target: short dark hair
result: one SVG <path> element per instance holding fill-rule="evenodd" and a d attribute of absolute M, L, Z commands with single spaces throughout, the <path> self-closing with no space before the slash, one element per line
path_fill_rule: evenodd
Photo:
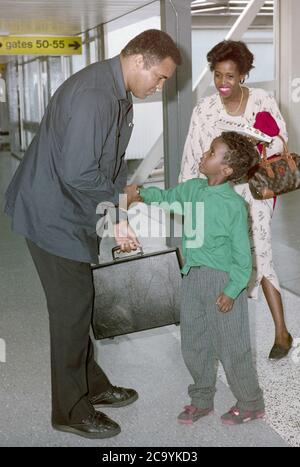
<path fill-rule="evenodd" d="M 230 167 L 233 171 L 232 175 L 228 177 L 228 181 L 236 181 L 241 179 L 247 175 L 250 169 L 256 165 L 260 161 L 260 156 L 255 146 L 247 137 L 236 132 L 223 132 L 220 137 L 224 143 L 228 146 L 229 150 L 226 153 L 223 162 Z"/>
<path fill-rule="evenodd" d="M 250 70 L 254 68 L 253 63 L 254 59 L 254 55 L 250 51 L 245 43 L 241 41 L 224 40 L 216 45 L 208 52 L 207 57 L 208 62 L 210 66 L 210 70 L 213 71 L 215 70 L 217 64 L 223 61 L 232 60 L 237 66 L 240 74 L 245 75 L 249 74 Z"/>
<path fill-rule="evenodd" d="M 154 29 L 149 29 L 136 36 L 125 46 L 121 52 L 122 56 L 128 56 L 138 54 L 142 54 L 145 62 L 145 67 L 149 68 L 168 57 L 170 57 L 176 65 L 180 65 L 182 61 L 180 52 L 172 38 L 166 33 L 160 30 Z"/>

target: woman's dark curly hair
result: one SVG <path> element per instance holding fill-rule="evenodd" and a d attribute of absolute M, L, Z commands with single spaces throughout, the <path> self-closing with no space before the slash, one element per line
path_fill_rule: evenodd
<path fill-rule="evenodd" d="M 230 181 L 236 181 L 241 179 L 247 175 L 250 169 L 258 163 L 260 159 L 260 156 L 255 146 L 247 137 L 240 134 L 236 132 L 223 132 L 220 137 L 224 143 L 228 146 L 229 149 L 226 153 L 224 157 L 223 162 L 231 168 L 233 169 L 233 174 L 227 179 Z"/>
<path fill-rule="evenodd" d="M 223 61 L 232 60 L 237 66 L 240 74 L 245 75 L 249 74 L 250 70 L 254 68 L 253 63 L 254 57 L 244 42 L 238 41 L 224 40 L 216 45 L 208 52 L 207 57 L 208 62 L 210 66 L 210 70 L 214 71 L 217 64 Z"/>

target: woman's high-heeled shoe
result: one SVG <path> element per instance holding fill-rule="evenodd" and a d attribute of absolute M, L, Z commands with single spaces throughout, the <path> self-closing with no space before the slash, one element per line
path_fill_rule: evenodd
<path fill-rule="evenodd" d="M 271 350 L 268 358 L 271 359 L 276 359 L 278 360 L 285 357 L 289 352 L 292 347 L 293 341 L 293 339 L 291 335 L 289 333 L 289 345 L 287 348 L 277 344 L 274 344 Z"/>

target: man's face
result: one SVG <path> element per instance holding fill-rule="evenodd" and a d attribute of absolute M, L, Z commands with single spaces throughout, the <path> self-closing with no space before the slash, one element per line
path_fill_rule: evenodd
<path fill-rule="evenodd" d="M 225 144 L 221 138 L 216 138 L 212 143 L 209 151 L 205 152 L 199 165 L 199 171 L 207 176 L 214 176 L 224 174 L 222 175 L 226 176 L 224 170 L 229 168 L 224 162 L 224 157 L 229 147 Z"/>
<path fill-rule="evenodd" d="M 168 79 L 172 76 L 176 68 L 176 65 L 170 57 L 168 57 L 147 69 L 144 65 L 144 61 L 142 56 L 137 56 L 135 63 L 135 72 L 131 83 L 130 84 L 130 89 L 134 96 L 138 98 L 143 99 L 153 94 L 157 91 L 162 89 L 165 82 Z"/>

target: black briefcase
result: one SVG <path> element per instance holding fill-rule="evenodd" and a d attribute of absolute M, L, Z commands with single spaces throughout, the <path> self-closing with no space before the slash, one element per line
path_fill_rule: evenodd
<path fill-rule="evenodd" d="M 95 291 L 95 295 L 92 325 L 95 339 L 102 339 L 167 325 L 179 323 L 181 291 L 181 282 L 182 278 L 180 270 L 182 263 L 180 252 L 178 248 L 171 249 L 148 254 L 140 253 L 124 257 L 114 257 L 118 246 L 112 249 L 113 261 L 101 264 L 92 268 Z"/>

